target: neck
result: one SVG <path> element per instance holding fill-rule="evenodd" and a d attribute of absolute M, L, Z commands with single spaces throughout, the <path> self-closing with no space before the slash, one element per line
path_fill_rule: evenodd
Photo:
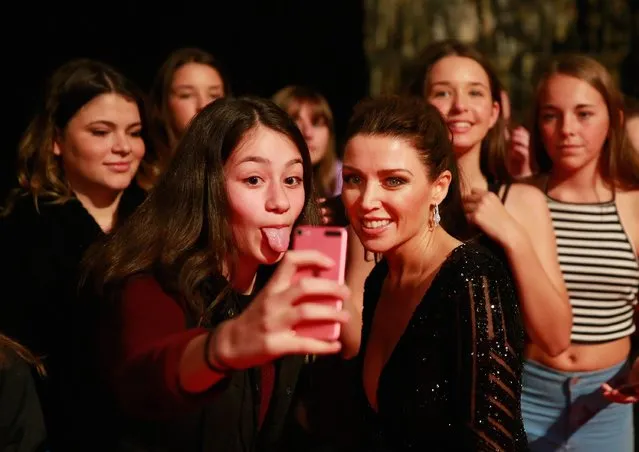
<path fill-rule="evenodd" d="M 119 204 L 123 191 L 118 192 L 110 190 L 96 190 L 90 193 L 88 191 L 74 190 L 74 194 L 83 206 L 89 213 L 100 227 L 105 233 L 111 230 L 117 219 L 117 212 Z"/>
<path fill-rule="evenodd" d="M 233 265 L 233 271 L 229 273 L 228 268 L 232 267 L 227 258 L 227 262 L 224 266 L 224 270 L 225 276 L 229 281 L 234 290 L 240 294 L 249 295 L 253 292 L 256 280 L 257 272 L 259 265 L 255 263 L 238 262 L 237 265 Z"/>
<path fill-rule="evenodd" d="M 488 183 L 485 177 L 481 171 L 480 161 L 481 151 L 481 143 L 472 149 L 461 152 L 456 152 L 457 158 L 457 162 L 460 173 L 461 187 L 464 194 L 470 193 L 472 189 L 476 188 L 481 189 L 487 189 Z"/>
<path fill-rule="evenodd" d="M 601 176 L 597 160 L 577 171 L 568 171 L 561 168 L 555 167 L 549 173 L 547 191 L 556 190 L 566 195 L 574 201 L 589 202 L 599 202 L 610 196 L 611 189 Z"/>
<path fill-rule="evenodd" d="M 419 234 L 395 249 L 384 254 L 384 257 L 388 263 L 389 269 L 389 279 L 393 285 L 404 286 L 420 285 L 434 269 L 438 265 L 434 257 L 441 248 L 444 243 L 450 236 L 440 227 L 436 227 L 432 232 L 426 228 Z"/>

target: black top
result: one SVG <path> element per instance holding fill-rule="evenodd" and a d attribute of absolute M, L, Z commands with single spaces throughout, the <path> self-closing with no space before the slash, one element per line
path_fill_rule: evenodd
<path fill-rule="evenodd" d="M 47 377 L 38 383 L 38 391 L 53 452 L 69 450 L 67 440 L 85 429 L 74 421 L 84 421 L 90 417 L 73 405 L 73 395 L 86 380 L 82 367 L 86 357 L 94 353 L 89 347 L 86 334 L 94 328 L 81 305 L 77 303 L 79 264 L 87 248 L 105 234 L 89 213 L 75 197 L 61 204 L 46 198 L 38 198 L 38 210 L 31 195 L 26 195 L 17 199 L 9 215 L 0 219 L 0 245 L 3 269 L 0 278 L 3 294 L 0 303 L 0 331 L 21 343 L 42 359 L 47 371 Z M 118 222 L 123 221 L 143 200 L 145 193 L 136 185 L 132 185 L 123 194 L 118 210 Z M 84 397 L 79 395 L 76 401 L 81 401 Z"/>
<path fill-rule="evenodd" d="M 455 249 L 447 258 L 412 316 L 408 325 L 380 375 L 377 395 L 379 411 L 374 413 L 364 393 L 362 383 L 362 365 L 376 307 L 388 269 L 385 261 L 379 262 L 366 281 L 364 300 L 362 346 L 359 358 L 358 393 L 364 409 L 363 425 L 366 451 L 440 450 L 471 451 L 519 451 L 527 449 L 520 408 L 521 382 L 524 340 L 523 326 L 512 282 L 502 263 L 483 248 L 469 243 Z"/>
<path fill-rule="evenodd" d="M 12 350 L 5 347 L 0 347 L 0 451 L 7 452 L 44 452 L 46 448 L 46 431 L 43 417 L 30 366 Z"/>

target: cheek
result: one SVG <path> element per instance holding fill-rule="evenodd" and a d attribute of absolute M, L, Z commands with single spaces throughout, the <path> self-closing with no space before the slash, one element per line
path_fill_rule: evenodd
<path fill-rule="evenodd" d="M 300 216 L 302 212 L 304 207 L 305 197 L 305 191 L 302 189 L 296 189 L 292 190 L 289 196 L 290 207 L 295 217 L 296 218 Z"/>
<path fill-rule="evenodd" d="M 451 101 L 450 99 L 442 98 L 436 98 L 432 99 L 429 99 L 428 102 L 432 105 L 438 109 L 443 116 L 447 116 L 450 110 L 451 106 Z"/>
<path fill-rule="evenodd" d="M 609 130 L 609 120 L 603 120 L 598 123 L 594 124 L 584 130 L 585 137 L 589 145 L 589 148 L 594 151 L 599 151 L 603 146 L 607 138 Z"/>
<path fill-rule="evenodd" d="M 180 131 L 186 128 L 186 126 L 195 113 L 195 108 L 191 101 L 185 100 L 180 100 L 178 101 L 174 101 L 169 103 L 169 107 L 175 124 L 180 130 Z"/>
<path fill-rule="evenodd" d="M 493 126 L 492 122 L 493 106 L 492 101 L 488 99 L 484 98 L 478 98 L 472 99 L 469 103 L 469 108 L 473 113 L 478 123 L 485 128 L 489 129 Z"/>

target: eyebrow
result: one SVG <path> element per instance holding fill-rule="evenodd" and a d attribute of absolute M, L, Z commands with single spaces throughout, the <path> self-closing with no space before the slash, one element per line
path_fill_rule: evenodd
<path fill-rule="evenodd" d="M 194 89 L 195 87 L 194 85 L 190 84 L 181 84 L 172 87 L 173 90 L 186 89 Z M 221 84 L 212 84 L 207 86 L 208 89 L 222 89 L 223 85 Z"/>
<path fill-rule="evenodd" d="M 236 164 L 241 166 L 241 164 L 250 162 L 255 163 L 266 165 L 270 165 L 273 163 L 269 159 L 257 156 L 248 156 Z M 294 158 L 289 161 L 284 165 L 287 167 L 292 166 L 296 164 L 303 164 L 302 158 Z"/>
<path fill-rule="evenodd" d="M 471 83 L 466 83 L 466 85 L 473 86 L 479 86 L 490 90 L 489 86 L 481 82 L 469 82 Z M 439 82 L 431 83 L 431 86 L 442 85 L 448 86 L 452 86 L 453 85 L 451 82 L 447 81 L 437 81 Z"/>
<path fill-rule="evenodd" d="M 111 127 L 115 127 L 117 126 L 114 122 L 106 120 L 95 120 L 88 123 L 87 126 L 101 125 L 105 125 Z M 127 128 L 131 128 L 135 127 L 140 126 L 142 125 L 140 121 L 138 121 L 130 124 L 125 127 Z"/>
<path fill-rule="evenodd" d="M 574 108 L 578 109 L 587 108 L 592 108 L 597 107 L 593 104 L 579 104 L 574 107 Z M 546 104 L 541 107 L 543 109 L 553 109 L 560 110 L 561 108 L 552 104 Z"/>
<path fill-rule="evenodd" d="M 386 169 L 378 170 L 377 173 L 381 175 L 393 174 L 398 173 L 405 173 L 410 175 L 413 176 L 413 173 L 409 170 L 401 168 L 389 168 L 391 169 Z M 347 165 L 343 165 L 343 170 L 347 170 L 355 172 L 362 172 L 357 169 L 353 167 Z"/>

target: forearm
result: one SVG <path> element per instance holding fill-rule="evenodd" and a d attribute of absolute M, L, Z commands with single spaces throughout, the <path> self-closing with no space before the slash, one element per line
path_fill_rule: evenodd
<path fill-rule="evenodd" d="M 189 393 L 195 394 L 203 392 L 209 389 L 227 376 L 224 373 L 216 372 L 207 364 L 206 360 L 215 360 L 211 355 L 215 353 L 212 349 L 211 342 L 207 340 L 209 332 L 199 335 L 192 339 L 186 346 L 179 362 L 178 375 L 179 384 L 183 390 Z M 217 334 L 223 334 L 223 325 L 221 325 Z"/>
<path fill-rule="evenodd" d="M 572 313 L 567 293 L 563 290 L 555 287 L 545 271 L 527 235 L 523 232 L 518 234 L 514 234 L 504 247 L 516 285 L 527 333 L 533 342 L 551 356 L 557 356 L 570 346 L 570 338 L 572 323 Z"/>

